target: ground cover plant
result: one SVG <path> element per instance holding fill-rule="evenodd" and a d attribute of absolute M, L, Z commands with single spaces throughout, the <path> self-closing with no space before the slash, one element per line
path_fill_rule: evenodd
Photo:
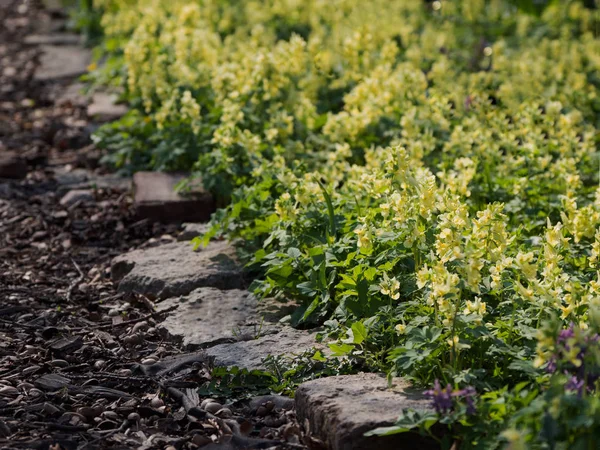
<path fill-rule="evenodd" d="M 243 240 L 250 265 L 263 274 L 252 287 L 258 295 L 293 298 L 302 305 L 290 319 L 298 328 L 324 324 L 335 357 L 346 358 L 360 367 L 406 377 L 429 389 L 436 413 L 404 412 L 396 426 L 376 433 L 392 433 L 417 428 L 427 434 L 438 421 L 449 428 L 441 446 L 457 444 L 462 448 L 595 448 L 600 431 L 600 400 L 598 396 L 600 307 L 600 160 L 598 152 L 600 119 L 600 17 L 593 1 L 541 1 L 291 0 L 248 1 L 230 0 L 96 0 L 94 13 L 102 11 L 104 66 L 90 79 L 119 88 L 133 109 L 125 118 L 98 131 L 96 142 L 112 150 L 112 162 L 121 168 L 192 169 L 227 206 L 215 216 L 215 227 L 198 244 L 220 233 Z"/>

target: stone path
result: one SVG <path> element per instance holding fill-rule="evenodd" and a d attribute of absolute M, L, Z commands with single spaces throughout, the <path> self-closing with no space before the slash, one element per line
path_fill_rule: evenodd
<path fill-rule="evenodd" d="M 159 326 L 165 333 L 180 340 L 188 351 L 203 348 L 216 366 L 245 368 L 249 370 L 265 368 L 263 361 L 270 355 L 290 358 L 313 349 L 327 353 L 326 347 L 316 342 L 314 331 L 296 330 L 280 321 L 293 310 L 293 305 L 283 305 L 273 301 L 259 302 L 244 288 L 243 272 L 236 264 L 234 248 L 223 242 L 213 242 L 204 250 L 194 252 L 189 242 L 180 242 L 142 250 L 136 250 L 115 259 L 112 267 L 114 281 L 120 281 L 119 290 L 140 292 L 162 300 L 158 304 L 158 311 L 170 311 L 167 317 Z M 404 449 L 436 449 L 436 442 L 413 434 L 402 434 L 386 437 L 364 437 L 365 433 L 375 428 L 393 425 L 403 408 L 430 409 L 429 401 L 418 391 L 401 379 L 395 379 L 390 389 L 384 376 L 375 374 L 360 374 L 319 379 L 302 384 L 296 392 L 296 410 L 301 423 L 307 423 L 312 433 L 324 442 L 331 450 Z M 193 230 L 202 231 L 202 226 L 188 225 L 186 237 L 193 236 Z M 225 266 L 218 265 L 225 260 Z"/>
<path fill-rule="evenodd" d="M 316 341 L 314 332 L 296 330 L 278 321 L 293 311 L 293 306 L 271 301 L 258 302 L 245 288 L 244 273 L 236 261 L 234 248 L 226 242 L 212 242 L 204 249 L 194 252 L 190 243 L 184 241 L 131 252 L 116 258 L 111 269 L 113 281 L 118 282 L 120 291 L 141 293 L 152 299 L 162 300 L 158 305 L 158 311 L 172 310 L 159 327 L 182 342 L 187 349 L 207 348 L 207 354 L 213 358 L 216 365 L 252 369 L 264 368 L 262 361 L 268 356 L 290 356 L 303 353 L 314 347 L 323 348 Z"/>

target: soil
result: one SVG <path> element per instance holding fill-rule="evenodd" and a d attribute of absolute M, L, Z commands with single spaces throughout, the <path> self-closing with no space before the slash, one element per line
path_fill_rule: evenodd
<path fill-rule="evenodd" d="M 21 167 L 13 174 L 17 179 L 0 179 L 0 448 L 37 448 L 41 449 L 144 448 L 306 448 L 302 441 L 319 446 L 302 435 L 292 412 L 277 408 L 266 400 L 261 415 L 249 407 L 206 408 L 196 393 L 198 387 L 212 378 L 209 364 L 200 353 L 168 367 L 169 358 L 183 354 L 179 344 L 158 332 L 156 326 L 164 317 L 154 312 L 154 304 L 142 295 L 118 293 L 110 280 L 110 259 L 128 250 L 175 240 L 180 227 L 137 219 L 126 183 L 111 175 L 99 162 L 102 153 L 91 145 L 90 134 L 96 126 L 87 118 L 85 101 L 65 100 L 63 95 L 77 80 L 65 79 L 39 81 L 34 77 L 41 51 L 39 45 L 25 44 L 25 37 L 35 32 L 63 31 L 68 18 L 60 11 L 46 11 L 40 3 L 24 0 L 0 0 L 0 157 L 16 158 Z M 167 367 L 158 372 L 147 367 Z"/>

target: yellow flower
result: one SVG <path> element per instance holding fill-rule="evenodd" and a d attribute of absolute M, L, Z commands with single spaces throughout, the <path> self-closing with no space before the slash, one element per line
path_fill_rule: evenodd
<path fill-rule="evenodd" d="M 395 300 L 399 299 L 400 295 L 400 283 L 395 277 L 390 278 L 384 272 L 383 279 L 380 283 L 380 291 L 382 294 L 390 296 L 391 298 Z"/>
<path fill-rule="evenodd" d="M 460 341 L 459 337 L 456 335 L 449 339 L 447 341 L 448 345 L 455 348 L 457 347 Z"/>
<path fill-rule="evenodd" d="M 402 335 L 405 334 L 406 330 L 406 326 L 403 324 L 397 324 L 395 327 L 396 332 L 398 335 Z"/>

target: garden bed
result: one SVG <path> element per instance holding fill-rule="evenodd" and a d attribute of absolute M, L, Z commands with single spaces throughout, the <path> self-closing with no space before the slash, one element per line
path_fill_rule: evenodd
<path fill-rule="evenodd" d="M 374 431 L 382 435 L 416 429 L 427 435 L 437 421 L 448 428 L 442 447 L 493 448 L 508 444 L 515 448 L 592 448 L 600 431 L 598 385 L 600 210 L 598 135 L 600 104 L 600 20 L 594 1 L 360 1 L 131 1 L 97 0 L 92 18 L 101 13 L 103 66 L 88 78 L 94 84 L 114 87 L 131 108 L 123 118 L 96 131 L 95 143 L 111 151 L 108 161 L 125 170 L 193 170 L 224 208 L 213 216 L 214 227 L 195 243 L 201 246 L 217 235 L 240 239 L 248 268 L 259 276 L 251 287 L 258 296 L 290 299 L 301 304 L 289 320 L 298 328 L 324 327 L 332 355 L 354 368 L 404 377 L 419 387 L 428 387 L 436 412 L 404 412 L 395 427 Z"/>

